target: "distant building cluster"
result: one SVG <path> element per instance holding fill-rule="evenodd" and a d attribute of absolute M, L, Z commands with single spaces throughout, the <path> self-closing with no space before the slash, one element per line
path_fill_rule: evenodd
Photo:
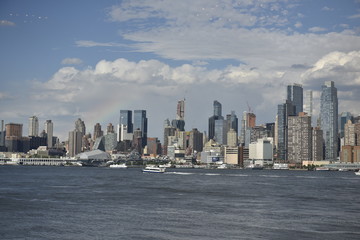
<path fill-rule="evenodd" d="M 360 116 L 355 117 L 349 112 L 338 113 L 338 103 L 337 90 L 333 81 L 328 81 L 321 86 L 320 107 L 320 112 L 317 119 L 313 119 L 313 99 L 312 90 L 304 93 L 302 85 L 296 84 L 287 86 L 287 97 L 285 101 L 277 106 L 276 118 L 274 122 L 256 125 L 256 116 L 250 107 L 241 115 L 239 128 L 239 120 L 234 110 L 223 116 L 222 105 L 217 99 L 213 103 L 213 112 L 208 118 L 208 132 L 201 132 L 196 128 L 186 131 L 185 124 L 185 99 L 178 101 L 175 118 L 171 120 L 164 120 L 162 144 L 157 137 L 148 137 L 148 121 L 146 110 L 120 110 L 119 122 L 114 126 L 111 122 L 104 131 L 98 122 L 93 128 L 93 133 L 86 132 L 85 122 L 79 118 L 75 122 L 74 129 L 69 132 L 67 141 L 60 143 L 57 137 L 53 136 L 54 123 L 50 120 L 45 120 L 44 128 L 39 134 L 39 121 L 37 117 L 33 116 L 29 118 L 28 136 L 23 137 L 23 124 L 1 122 L 0 137 L 0 152 L 20 152 L 27 153 L 32 156 L 62 156 L 75 157 L 81 153 L 93 150 L 99 150 L 111 153 L 130 153 L 135 151 L 144 158 L 159 158 L 180 163 L 227 164 L 245 167 L 258 165 L 263 166 L 279 163 L 299 168 L 305 164 L 314 164 L 321 161 L 329 162 L 360 163 Z"/>

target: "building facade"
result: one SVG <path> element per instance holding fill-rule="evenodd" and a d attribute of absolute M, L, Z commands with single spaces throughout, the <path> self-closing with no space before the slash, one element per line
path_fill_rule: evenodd
<path fill-rule="evenodd" d="M 52 148 L 53 146 L 53 122 L 50 120 L 46 120 L 45 125 L 45 130 L 47 138 L 47 146 L 48 148 Z"/>
<path fill-rule="evenodd" d="M 335 86 L 333 81 L 328 81 L 322 86 L 322 90 L 320 100 L 320 126 L 323 131 L 323 135 L 325 147 L 325 155 L 324 153 L 325 160 L 336 160 L 338 155 L 338 105 L 337 90 Z"/>
<path fill-rule="evenodd" d="M 33 116 L 29 118 L 29 135 L 27 136 L 31 136 L 35 137 L 39 136 L 39 121 L 37 117 L 35 116 Z"/>
<path fill-rule="evenodd" d="M 294 115 L 296 116 L 301 112 L 303 112 L 303 90 L 302 85 L 298 84 L 294 84 L 292 85 L 288 85 L 287 88 L 287 100 L 292 102 L 292 104 L 294 108 Z"/>

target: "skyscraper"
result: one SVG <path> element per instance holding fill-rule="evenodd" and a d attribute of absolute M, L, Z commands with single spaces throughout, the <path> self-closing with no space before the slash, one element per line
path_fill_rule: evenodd
<path fill-rule="evenodd" d="M 76 129 L 73 131 L 69 132 L 69 145 L 68 149 L 69 155 L 71 157 L 77 156 L 76 155 L 81 152 L 82 146 L 82 136 L 83 138 L 82 132 L 81 132 Z"/>
<path fill-rule="evenodd" d="M 300 113 L 299 116 L 288 116 L 288 157 L 289 163 L 296 165 L 300 167 L 302 165 L 302 161 L 307 161 L 312 160 L 312 136 L 311 117 L 303 113 Z"/>
<path fill-rule="evenodd" d="M 189 145 L 192 149 L 194 151 L 198 152 L 202 152 L 203 148 L 203 133 L 199 132 L 198 129 L 195 128 L 190 132 Z"/>
<path fill-rule="evenodd" d="M 146 116 L 146 110 L 134 110 L 134 130 L 138 130 L 137 129 L 141 130 L 142 134 L 142 147 L 145 147 L 147 143 L 148 122 L 148 120 Z"/>
<path fill-rule="evenodd" d="M 82 119 L 80 118 L 79 117 L 75 123 L 75 130 L 76 130 L 82 134 L 83 137 L 86 133 L 86 129 L 84 121 L 80 120 Z"/>
<path fill-rule="evenodd" d="M 353 119 L 353 117 L 351 113 L 349 112 L 342 112 L 339 117 L 338 122 L 339 126 L 338 126 L 340 138 L 343 138 L 344 136 L 344 129 L 346 122 L 347 124 L 349 120 L 352 121 Z"/>
<path fill-rule="evenodd" d="M 96 123 L 95 127 L 94 125 L 94 130 L 93 139 L 95 140 L 99 137 L 103 136 L 103 130 L 102 132 L 100 123 Z"/>
<path fill-rule="evenodd" d="M 45 125 L 45 131 L 47 135 L 47 147 L 49 148 L 53 147 L 53 122 L 50 120 L 46 120 Z"/>
<path fill-rule="evenodd" d="M 185 131 L 185 99 L 183 100 L 178 101 L 177 108 L 176 119 L 172 120 L 172 126 L 181 131 Z"/>
<path fill-rule="evenodd" d="M 335 86 L 333 81 L 328 81 L 322 86 L 322 90 L 320 100 L 320 126 L 323 131 L 323 135 L 325 147 L 325 160 L 336 160 L 338 152 L 338 105 L 337 90 Z"/>
<path fill-rule="evenodd" d="M 278 144 L 277 153 L 277 159 L 284 161 L 287 161 L 287 155 L 288 133 L 288 117 L 294 115 L 294 108 L 292 104 L 292 101 L 286 100 L 286 103 L 278 105 L 277 124 L 277 146 Z"/>
<path fill-rule="evenodd" d="M 302 85 L 298 84 L 294 84 L 292 85 L 288 85 L 287 88 L 287 100 L 292 101 L 292 102 L 294 109 L 294 115 L 297 116 L 301 112 L 303 112 L 303 90 Z"/>
<path fill-rule="evenodd" d="M 227 139 L 227 135 L 225 131 L 226 127 L 225 126 L 226 121 L 223 119 L 217 119 L 219 120 L 215 120 L 215 134 L 214 139 L 217 143 L 222 144 L 220 145 L 226 144 Z"/>
<path fill-rule="evenodd" d="M 127 133 L 131 133 L 133 132 L 132 115 L 132 111 L 130 110 L 120 110 L 120 120 L 119 122 L 121 127 L 122 124 L 127 126 L 126 129 L 127 129 Z"/>
<path fill-rule="evenodd" d="M 305 97 L 304 112 L 305 112 L 309 115 L 307 116 L 312 116 L 313 108 L 313 92 L 310 90 L 305 92 Z"/>
<path fill-rule="evenodd" d="M 37 137 L 39 134 L 39 122 L 37 117 L 35 116 L 33 116 L 29 118 L 29 136 L 33 136 Z"/>
<path fill-rule="evenodd" d="M 237 133 L 238 133 L 238 119 L 235 113 L 235 111 L 231 111 L 231 114 L 227 114 L 226 117 L 226 133 L 232 129 Z"/>
<path fill-rule="evenodd" d="M 214 111 L 214 115 L 209 118 L 209 127 L 208 125 L 209 133 L 209 139 L 214 139 L 215 135 L 215 121 L 218 120 L 222 120 L 224 119 L 222 115 L 221 116 L 222 108 L 221 103 L 216 100 L 215 100 L 213 104 Z"/>

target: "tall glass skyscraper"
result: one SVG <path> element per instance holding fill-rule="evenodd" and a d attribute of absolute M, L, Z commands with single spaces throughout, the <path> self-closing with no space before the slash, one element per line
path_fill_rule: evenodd
<path fill-rule="evenodd" d="M 120 121 L 119 119 L 120 126 L 122 125 L 126 125 L 127 127 L 127 133 L 131 133 L 133 132 L 132 115 L 132 111 L 130 110 L 120 110 Z"/>
<path fill-rule="evenodd" d="M 147 142 L 147 135 L 148 121 L 146 115 L 146 110 L 134 110 L 134 129 L 137 130 L 137 129 L 141 130 L 142 134 L 142 147 L 145 147 Z"/>
<path fill-rule="evenodd" d="M 278 105 L 278 112 L 277 116 L 278 124 L 278 134 L 277 132 L 278 141 L 277 158 L 280 160 L 287 161 L 288 159 L 287 155 L 288 135 L 288 117 L 294 115 L 294 108 L 292 104 L 292 101 L 287 100 L 286 103 Z"/>
<path fill-rule="evenodd" d="M 208 138 L 210 139 L 214 139 L 215 135 L 215 121 L 218 120 L 222 120 L 225 118 L 221 115 L 222 109 L 221 103 L 215 100 L 213 104 L 214 110 L 214 115 L 209 118 L 209 125 L 208 127 L 209 131 L 208 135 L 209 134 Z"/>
<path fill-rule="evenodd" d="M 338 106 L 337 89 L 336 89 L 333 81 L 328 81 L 322 86 L 322 90 L 320 100 L 320 126 L 323 131 L 323 135 L 325 147 L 325 160 L 336 160 L 338 152 Z"/>
<path fill-rule="evenodd" d="M 297 116 L 301 112 L 303 112 L 303 90 L 302 85 L 298 84 L 294 84 L 292 85 L 288 85 L 287 88 L 287 100 L 292 101 L 292 102 L 294 109 L 294 115 Z"/>

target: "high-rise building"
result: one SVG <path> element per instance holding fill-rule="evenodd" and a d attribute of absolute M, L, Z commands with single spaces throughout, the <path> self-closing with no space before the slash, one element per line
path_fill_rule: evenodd
<path fill-rule="evenodd" d="M 250 128 L 252 128 L 256 126 L 256 115 L 253 113 L 244 111 L 243 114 L 241 122 L 241 128 L 240 143 L 241 145 L 245 145 L 247 137 L 246 136 L 247 131 L 250 131 Z M 248 142 L 247 145 L 248 147 Z"/>
<path fill-rule="evenodd" d="M 294 109 L 294 115 L 296 116 L 301 112 L 303 112 L 303 90 L 302 85 L 298 84 L 294 84 L 292 85 L 288 85 L 287 88 L 287 100 L 292 102 Z"/>
<path fill-rule="evenodd" d="M 78 130 L 76 131 L 81 132 L 81 133 L 83 137 L 86 133 L 86 129 L 84 121 L 81 120 L 81 118 L 78 118 L 75 123 L 75 130 Z"/>
<path fill-rule="evenodd" d="M 176 118 L 178 120 L 184 120 L 185 118 L 185 99 L 183 100 L 178 101 L 177 107 L 177 111 Z"/>
<path fill-rule="evenodd" d="M 47 138 L 47 147 L 49 148 L 53 147 L 53 122 L 50 120 L 46 120 L 45 125 L 45 131 L 47 135 L 46 134 Z"/>
<path fill-rule="evenodd" d="M 219 120 L 215 120 L 215 133 L 214 140 L 218 143 L 222 145 L 226 145 L 227 137 L 225 130 L 226 130 L 226 121 L 223 119 L 217 119 Z"/>
<path fill-rule="evenodd" d="M 27 136 L 33 136 L 35 137 L 39 136 L 39 122 L 37 117 L 35 116 L 33 116 L 29 118 L 29 135 Z"/>
<path fill-rule="evenodd" d="M 134 113 L 134 132 L 139 129 L 142 133 L 142 147 L 145 147 L 147 143 L 148 124 L 148 120 L 146 116 L 146 110 L 135 110 Z"/>
<path fill-rule="evenodd" d="M 94 131 L 93 138 L 95 141 L 98 137 L 102 137 L 103 135 L 103 130 L 102 132 L 100 123 L 96 123 L 95 127 L 94 125 Z"/>
<path fill-rule="evenodd" d="M 70 157 L 74 157 L 75 156 L 79 153 L 81 152 L 82 148 L 82 139 L 83 137 L 82 132 L 81 132 L 76 129 L 73 131 L 69 132 L 69 143 L 68 152 Z"/>
<path fill-rule="evenodd" d="M 164 122 L 166 123 L 164 126 L 164 131 L 163 148 L 163 154 L 166 155 L 167 155 L 167 148 L 169 144 L 169 137 L 171 136 L 175 136 L 176 128 L 172 126 L 169 124 L 169 120 L 168 119 Z"/>
<path fill-rule="evenodd" d="M 312 136 L 311 117 L 306 115 L 305 113 L 300 113 L 299 116 L 288 116 L 288 157 L 289 163 L 297 166 L 301 166 L 303 161 L 308 161 L 312 160 Z"/>
<path fill-rule="evenodd" d="M 287 153 L 288 135 L 288 117 L 294 115 L 294 108 L 291 101 L 286 100 L 286 103 L 278 105 L 277 124 L 277 159 L 283 161 L 287 161 L 288 159 Z"/>
<path fill-rule="evenodd" d="M 322 90 L 320 100 L 320 126 L 323 131 L 323 135 L 325 147 L 325 160 L 336 160 L 338 153 L 338 105 L 337 90 L 335 86 L 333 81 L 328 81 L 322 86 Z"/>
<path fill-rule="evenodd" d="M 114 129 L 114 125 L 113 127 L 112 123 L 109 123 L 107 127 L 107 134 L 114 133 L 115 133 Z"/>
<path fill-rule="evenodd" d="M 238 145 L 238 139 L 237 132 L 233 129 L 231 128 L 227 133 L 227 145 L 230 147 L 237 147 Z"/>
<path fill-rule="evenodd" d="M 203 133 L 202 133 L 196 128 L 195 128 L 190 132 L 189 145 L 192 149 L 194 151 L 198 152 L 202 152 L 203 148 Z"/>
<path fill-rule="evenodd" d="M 315 161 L 320 161 L 324 159 L 323 156 L 323 131 L 319 128 L 321 127 L 314 127 L 312 131 L 312 160 Z"/>
<path fill-rule="evenodd" d="M 132 111 L 130 110 L 120 110 L 120 119 L 119 123 L 125 125 L 128 132 L 128 133 L 132 133 L 133 132 L 132 115 Z"/>
<path fill-rule="evenodd" d="M 360 146 L 360 123 L 352 123 L 352 121 L 351 120 L 347 120 L 349 121 L 345 124 L 344 131 L 344 145 L 349 146 Z"/>
<path fill-rule="evenodd" d="M 1 120 L 0 137 L 0 147 L 1 151 L 5 151 L 5 135 L 6 135 L 4 127 L 4 120 Z"/>
<path fill-rule="evenodd" d="M 22 137 L 22 131 L 23 125 L 21 124 L 13 123 L 9 123 L 5 125 L 6 138 L 13 137 L 15 137 L 19 139 Z"/>
<path fill-rule="evenodd" d="M 342 138 L 344 137 L 344 128 L 346 123 L 348 123 L 349 119 L 352 123 L 353 119 L 353 117 L 351 113 L 349 112 L 342 112 L 339 116 L 338 122 L 339 126 L 338 125 L 339 133 L 339 137 Z"/>
<path fill-rule="evenodd" d="M 215 121 L 218 120 L 224 120 L 224 118 L 221 114 L 222 112 L 222 108 L 221 103 L 216 100 L 215 100 L 213 104 L 214 110 L 214 115 L 209 118 L 209 124 L 208 128 L 209 130 L 208 135 L 209 133 L 209 139 L 214 139 L 215 135 Z"/>
<path fill-rule="evenodd" d="M 233 129 L 237 134 L 238 132 L 238 119 L 235 113 L 235 111 L 231 111 L 231 114 L 227 114 L 226 117 L 226 133 L 231 129 Z"/>
<path fill-rule="evenodd" d="M 309 115 L 307 116 L 312 116 L 313 112 L 313 92 L 310 90 L 306 91 L 305 91 L 304 108 L 304 112 L 305 112 Z"/>

